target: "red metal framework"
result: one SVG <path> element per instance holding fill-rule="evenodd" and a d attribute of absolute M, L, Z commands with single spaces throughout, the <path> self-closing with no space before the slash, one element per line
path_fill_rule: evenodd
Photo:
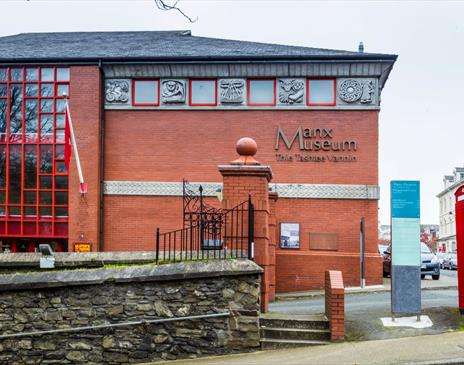
<path fill-rule="evenodd" d="M 69 68 L 53 66 L 19 67 L 0 67 L 0 240 L 7 237 L 28 238 L 42 238 L 65 239 L 68 235 L 68 173 L 64 162 L 65 122 L 65 100 L 62 93 L 69 94 Z"/>
<path fill-rule="evenodd" d="M 307 105 L 310 106 L 335 106 L 336 104 L 336 79 L 332 78 L 311 78 L 307 79 Z M 333 83 L 333 98 L 331 102 L 329 103 L 317 103 L 311 102 L 311 95 L 310 82 L 315 80 L 318 81 L 323 80 L 332 81 Z"/>

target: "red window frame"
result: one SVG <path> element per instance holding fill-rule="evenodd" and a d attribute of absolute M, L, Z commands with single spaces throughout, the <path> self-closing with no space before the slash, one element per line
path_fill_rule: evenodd
<path fill-rule="evenodd" d="M 218 104 L 218 96 L 217 79 L 207 78 L 203 78 L 199 79 L 189 79 L 189 106 L 217 106 Z M 214 103 L 193 103 L 192 98 L 192 86 L 193 82 L 197 82 L 198 81 L 213 81 L 214 83 Z"/>
<path fill-rule="evenodd" d="M 57 164 L 64 164 L 64 157 L 57 157 L 57 147 L 64 148 L 64 125 L 58 128 L 56 124 L 58 115 L 65 115 L 64 111 L 57 111 L 56 106 L 58 100 L 63 100 L 62 96 L 57 94 L 57 84 L 63 84 L 70 85 L 70 81 L 57 81 L 57 66 L 15 66 L 7 68 L 7 80 L 0 83 L 7 85 L 7 96 L 0 98 L 7 100 L 6 126 L 5 139 L 0 139 L 0 144 L 5 150 L 5 185 L 0 187 L 0 191 L 5 194 L 5 200 L 0 206 L 4 212 L 0 217 L 0 235 L 7 237 L 40 238 L 68 239 L 69 191 L 67 183 L 62 187 L 57 187 L 56 177 L 61 176 L 68 177 L 68 172 L 65 168 L 62 172 L 57 171 Z M 16 138 L 11 138 L 10 123 L 10 115 L 11 85 L 22 85 L 21 131 Z M 21 153 L 21 176 L 19 192 L 20 196 L 19 202 L 10 203 L 10 152 L 11 148 L 19 149 Z M 26 132 L 26 105 L 27 100 L 37 100 L 37 132 Z M 35 151 L 35 186 L 26 188 L 26 175 L 25 170 L 26 150 Z M 50 151 L 50 159 L 51 171 L 41 171 L 41 146 L 47 146 Z M 47 131 L 47 139 L 41 139 L 41 115 L 48 115 L 51 119 L 50 132 Z M 53 70 L 53 81 L 42 81 L 41 74 L 41 68 L 48 68 Z M 39 71 L 37 81 L 26 80 L 26 72 L 27 68 L 35 68 Z M 17 68 L 22 69 L 22 81 L 11 80 L 11 68 Z M 28 84 L 38 86 L 37 96 L 26 96 L 26 88 Z M 51 111 L 42 112 L 40 106 L 42 100 L 49 100 L 52 105 Z M 41 95 L 41 87 L 44 83 L 52 86 L 52 94 L 44 96 Z M 57 193 L 66 194 L 68 198 L 66 203 L 56 204 Z M 50 186 L 41 186 L 41 177 L 48 177 L 52 180 Z M 50 194 L 50 202 L 41 202 L 40 197 L 41 193 Z M 26 203 L 26 193 L 35 197 L 35 203 Z M 42 209 L 49 210 L 50 214 L 40 214 Z M 57 210 L 64 210 L 65 214 L 58 215 Z M 60 136 L 60 141 L 56 138 Z"/>
<path fill-rule="evenodd" d="M 160 104 L 160 79 L 154 79 L 145 78 L 141 79 L 132 79 L 132 105 L 135 106 L 159 106 Z M 157 82 L 157 95 L 158 97 L 156 102 L 154 103 L 136 103 L 135 94 L 135 86 L 136 82 Z"/>
<path fill-rule="evenodd" d="M 275 78 L 251 78 L 247 79 L 247 105 L 250 106 L 276 106 L 277 104 L 277 83 Z M 250 85 L 252 81 L 273 81 L 274 86 L 273 88 L 274 94 L 273 103 L 251 103 L 250 100 L 250 92 L 251 90 Z"/>
<path fill-rule="evenodd" d="M 307 100 L 307 106 L 335 106 L 336 104 L 336 79 L 334 78 L 307 78 L 306 84 Z M 313 80 L 326 80 L 333 81 L 333 99 L 332 103 L 311 103 L 310 96 L 310 81 L 312 81 Z"/>

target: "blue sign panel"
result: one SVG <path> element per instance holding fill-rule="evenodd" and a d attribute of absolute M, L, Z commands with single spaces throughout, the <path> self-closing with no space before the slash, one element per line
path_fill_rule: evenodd
<path fill-rule="evenodd" d="M 420 181 L 391 181 L 391 214 L 392 218 L 420 218 Z"/>
<path fill-rule="evenodd" d="M 421 307 L 421 296 L 420 267 L 421 263 L 420 254 L 420 185 L 419 181 L 391 181 L 391 230 L 392 244 L 391 269 L 392 313 L 420 313 Z"/>

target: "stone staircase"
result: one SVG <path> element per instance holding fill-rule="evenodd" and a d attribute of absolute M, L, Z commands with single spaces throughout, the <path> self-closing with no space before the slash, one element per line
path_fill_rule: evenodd
<path fill-rule="evenodd" d="M 289 315 L 274 313 L 261 314 L 260 321 L 261 349 L 271 349 L 288 348 L 304 346 L 325 345 L 330 343 L 330 335 L 329 322 L 325 315 Z"/>

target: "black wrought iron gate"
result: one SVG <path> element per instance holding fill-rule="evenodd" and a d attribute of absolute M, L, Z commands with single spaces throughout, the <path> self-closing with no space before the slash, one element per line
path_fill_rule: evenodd
<path fill-rule="evenodd" d="M 213 207 L 205 202 L 202 185 L 196 188 L 184 180 L 183 185 L 183 228 L 161 234 L 159 227 L 156 231 L 156 260 L 165 262 L 229 258 L 245 258 L 254 259 L 254 210 L 251 197 L 234 207 L 230 209 L 222 209 Z"/>

